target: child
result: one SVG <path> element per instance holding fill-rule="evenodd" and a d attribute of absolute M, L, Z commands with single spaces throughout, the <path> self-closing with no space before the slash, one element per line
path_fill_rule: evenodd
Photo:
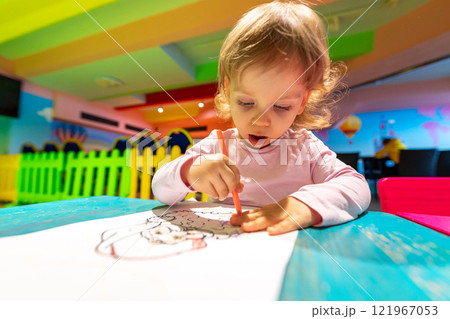
<path fill-rule="evenodd" d="M 188 192 L 197 191 L 233 205 L 231 191 L 238 190 L 242 205 L 261 207 L 232 217 L 229 223 L 241 226 L 244 231 L 249 232 L 264 230 L 273 235 L 313 226 L 325 226 L 338 224 L 354 219 L 369 206 L 370 190 L 364 178 L 349 166 L 336 159 L 336 155 L 311 133 L 308 129 L 319 129 L 331 125 L 330 97 L 338 79 L 338 70 L 331 66 L 327 50 L 326 36 L 320 18 L 308 7 L 297 1 L 275 1 L 257 7 L 244 15 L 227 37 L 220 52 L 218 90 L 215 101 L 218 115 L 224 119 L 231 119 L 235 127 L 224 132 L 229 158 L 221 155 L 216 131 L 195 145 L 182 156 L 160 168 L 153 179 L 153 192 L 159 201 L 171 205 L 181 200 Z"/>
<path fill-rule="evenodd" d="M 390 159 L 396 164 L 398 164 L 400 160 L 400 151 L 406 149 L 406 146 L 402 144 L 400 140 L 397 138 L 391 137 L 393 138 L 383 138 L 382 145 L 383 143 L 383 148 L 379 150 L 379 151 L 375 153 L 375 158 L 380 159 L 381 159 L 386 156 Z"/>
<path fill-rule="evenodd" d="M 400 151 L 406 149 L 406 146 L 402 144 L 398 138 L 391 137 L 382 139 L 383 148 L 376 152 L 374 157 L 381 160 L 382 169 L 382 173 L 383 177 L 398 177 L 398 166 L 400 159 Z"/>

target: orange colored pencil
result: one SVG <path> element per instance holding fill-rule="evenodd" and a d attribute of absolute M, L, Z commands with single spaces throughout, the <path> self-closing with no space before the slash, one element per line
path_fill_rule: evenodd
<path fill-rule="evenodd" d="M 222 154 L 228 157 L 228 154 L 225 141 L 221 130 L 217 130 L 218 140 L 219 138 L 219 144 Z M 236 190 L 235 189 L 232 193 L 233 201 L 236 208 L 237 214 L 240 215 L 242 214 L 242 209 L 240 201 L 238 194 Z"/>

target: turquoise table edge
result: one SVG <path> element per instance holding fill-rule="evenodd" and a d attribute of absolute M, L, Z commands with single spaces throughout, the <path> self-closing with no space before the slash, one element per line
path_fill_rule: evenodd
<path fill-rule="evenodd" d="M 98 219 L 114 217 L 132 214 L 150 210 L 163 204 L 155 200 L 148 200 L 127 198 L 110 196 L 96 196 L 92 197 L 66 200 L 61 201 L 27 205 L 0 209 L 0 237 L 20 235 L 75 223 Z"/>
<path fill-rule="evenodd" d="M 310 228 L 299 232 L 292 254 L 287 266 L 278 300 L 323 300 L 332 301 L 353 300 L 357 301 L 422 300 L 450 300 L 450 237 L 439 232 L 394 215 L 380 212 L 368 212 L 356 220 L 340 225 L 324 228 Z"/>

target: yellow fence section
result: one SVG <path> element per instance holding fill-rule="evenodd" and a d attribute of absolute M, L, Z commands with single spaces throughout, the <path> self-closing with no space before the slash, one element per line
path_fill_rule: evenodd
<path fill-rule="evenodd" d="M 138 151 L 136 147 L 131 150 L 130 162 L 128 164 L 131 170 L 131 180 L 129 198 L 156 199 L 153 195 L 151 189 L 152 178 L 158 169 L 163 165 L 177 158 L 182 155 L 181 150 L 179 146 L 171 146 L 169 155 L 166 148 L 162 146 L 158 148 L 154 154 L 153 150 L 149 147 L 145 148 L 142 155 L 138 155 Z M 200 198 L 197 200 L 207 201 L 207 195 L 203 194 L 199 194 Z M 185 199 L 196 198 L 196 193 L 189 193 Z"/>
<path fill-rule="evenodd" d="M 142 199 L 152 199 L 154 198 L 151 191 L 151 186 L 152 178 L 157 170 L 163 165 L 173 160 L 181 155 L 181 151 L 179 146 L 172 146 L 170 154 L 166 154 L 166 147 L 159 147 L 154 154 L 152 149 L 148 147 L 143 150 L 143 154 L 139 156 L 137 148 L 133 148 L 131 152 L 130 162 L 128 165 L 131 170 L 131 176 L 130 193 L 128 197 L 133 198 L 139 197 Z"/>
<path fill-rule="evenodd" d="M 0 201 L 9 202 L 15 202 L 17 197 L 16 182 L 16 178 L 20 160 L 21 153 L 16 155 L 0 155 Z"/>

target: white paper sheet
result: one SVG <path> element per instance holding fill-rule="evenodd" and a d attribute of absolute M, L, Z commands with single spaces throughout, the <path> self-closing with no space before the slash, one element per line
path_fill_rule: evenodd
<path fill-rule="evenodd" d="M 0 238 L 0 250 L 2 255 L 0 265 L 0 299 L 39 300 L 51 299 L 88 300 L 140 300 L 144 299 L 165 300 L 203 300 L 208 299 L 221 300 L 226 299 L 277 300 L 285 269 L 293 249 L 297 232 L 293 232 L 279 236 L 269 236 L 266 232 L 242 233 L 241 228 L 231 226 L 228 222 L 234 207 L 209 203 L 182 203 L 167 210 L 166 208 L 119 217 L 83 222 L 20 236 Z"/>

